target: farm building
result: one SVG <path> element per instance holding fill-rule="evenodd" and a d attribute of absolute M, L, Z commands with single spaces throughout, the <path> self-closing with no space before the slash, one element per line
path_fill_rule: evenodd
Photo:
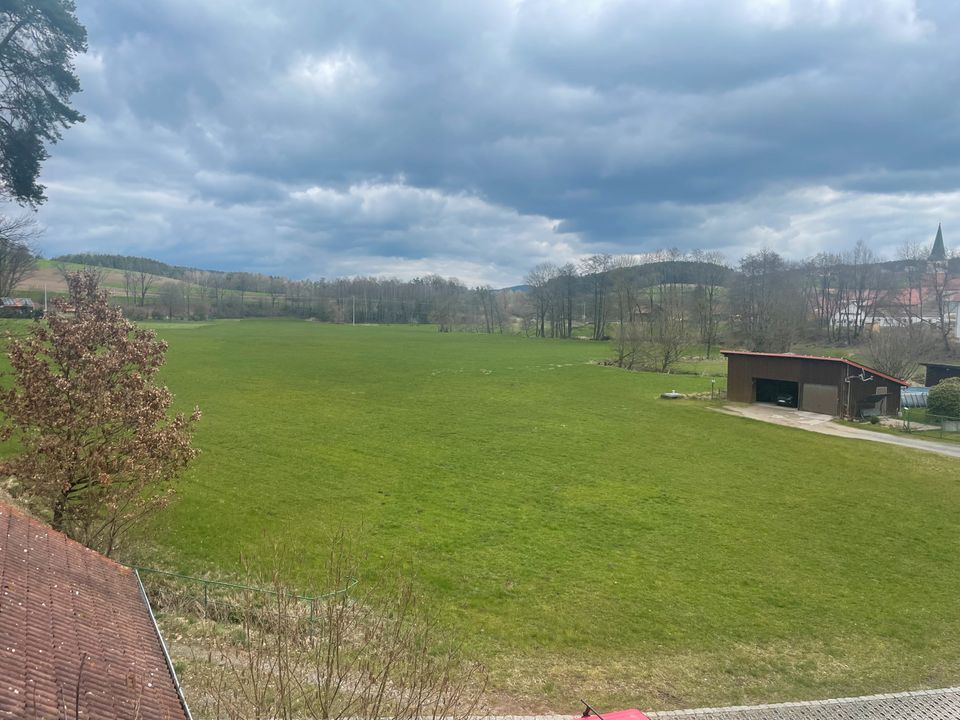
<path fill-rule="evenodd" d="M 32 315 L 35 309 L 33 301 L 27 298 L 2 297 L 0 300 L 0 317 L 27 317 Z"/>
<path fill-rule="evenodd" d="M 960 364 L 942 363 L 921 363 L 926 367 L 925 384 L 926 387 L 932 387 L 945 379 L 955 377 L 960 377 Z"/>
<path fill-rule="evenodd" d="M 145 720 L 189 720 L 190 716 L 136 572 L 100 555 L 5 503 L 0 503 L 0 708 L 0 717 L 27 718 L 93 718 L 104 720 L 136 717 Z"/>
<path fill-rule="evenodd" d="M 900 407 L 900 390 L 908 383 L 845 358 L 725 350 L 721 353 L 728 358 L 727 396 L 729 400 L 750 403 L 756 402 L 767 403 L 813 412 L 845 417 L 861 417 L 896 414 Z"/>

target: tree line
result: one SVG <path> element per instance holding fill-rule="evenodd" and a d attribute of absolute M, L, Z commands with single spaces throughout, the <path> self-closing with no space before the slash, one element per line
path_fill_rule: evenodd
<path fill-rule="evenodd" d="M 955 353 L 955 332 L 960 294 L 960 256 L 931 260 L 928 246 L 904 245 L 893 262 L 881 259 L 861 240 L 849 252 L 820 254 L 794 262 L 769 249 L 747 254 L 731 267 L 718 252 L 665 250 L 643 255 L 592 255 L 577 265 L 542 263 L 527 273 L 528 321 L 537 336 L 562 338 L 576 335 L 612 341 L 616 365 L 666 371 L 683 353 L 696 346 L 708 358 L 721 341 L 757 351 L 786 352 L 798 343 L 867 346 L 870 355 L 897 373 L 908 376 L 918 357 Z"/>

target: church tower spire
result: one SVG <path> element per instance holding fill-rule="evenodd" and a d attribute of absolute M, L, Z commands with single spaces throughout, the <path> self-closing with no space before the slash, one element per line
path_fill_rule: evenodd
<path fill-rule="evenodd" d="M 928 262 L 942 262 L 947 260 L 947 257 L 944 244 L 941 225 L 939 224 L 932 250 L 928 258 Z"/>

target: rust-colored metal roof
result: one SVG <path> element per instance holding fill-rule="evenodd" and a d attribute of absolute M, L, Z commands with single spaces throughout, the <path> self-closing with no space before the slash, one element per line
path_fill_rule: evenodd
<path fill-rule="evenodd" d="M 786 353 L 779 353 L 759 352 L 735 350 L 721 350 L 720 353 L 726 356 L 732 355 L 766 357 L 810 360 L 827 361 L 841 363 L 846 365 L 872 374 L 903 386 L 909 386 L 908 382 L 891 376 L 847 358 L 837 357 L 806 355 Z"/>
<path fill-rule="evenodd" d="M 189 718 L 168 666 L 165 653 L 135 572 L 72 540 L 9 505 L 0 502 L 0 718 L 34 718 L 178 720 Z"/>

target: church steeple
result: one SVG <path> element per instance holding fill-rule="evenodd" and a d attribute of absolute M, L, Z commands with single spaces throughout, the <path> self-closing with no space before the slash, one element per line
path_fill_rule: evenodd
<path fill-rule="evenodd" d="M 940 224 L 938 224 L 938 229 L 932 250 L 928 258 L 928 262 L 939 262 L 946 261 L 947 259 L 942 233 L 942 229 Z"/>

